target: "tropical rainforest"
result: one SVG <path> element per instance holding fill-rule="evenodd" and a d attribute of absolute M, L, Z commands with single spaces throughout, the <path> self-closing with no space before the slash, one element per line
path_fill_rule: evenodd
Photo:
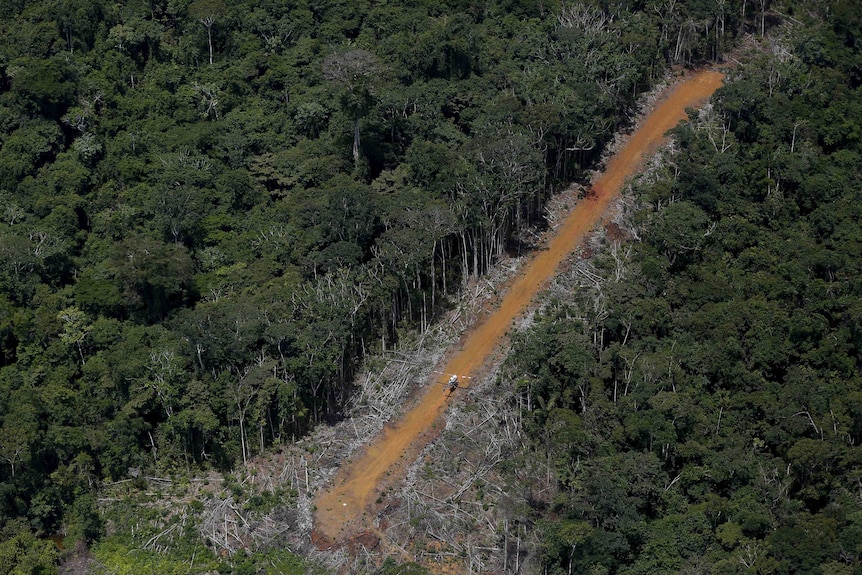
<path fill-rule="evenodd" d="M 837 2 L 826 21 L 786 19 L 794 33 L 735 72 L 708 107 L 673 132 L 675 146 L 652 173 L 633 184 L 638 206 L 622 225 L 609 230 L 603 255 L 582 263 L 564 291 L 549 300 L 535 326 L 520 334 L 510 361 L 510 375 L 532 408 L 526 424 L 536 454 L 556 470 L 557 490 L 539 516 L 543 558 L 548 573 L 719 573 L 862 574 L 862 273 L 860 105 L 862 20 L 857 9 Z"/>
<path fill-rule="evenodd" d="M 517 0 L 372 2 L 364 1 L 7 0 L 0 5 L 0 548 L 0 573 L 54 573 L 63 553 L 50 537 L 62 534 L 64 549 L 101 545 L 99 559 L 107 572 L 192 572 L 212 570 L 249 573 L 311 569 L 272 549 L 251 560 L 223 562 L 188 530 L 188 554 L 181 562 L 162 555 L 146 568 L 130 566 L 128 517 L 107 509 L 104 487 L 149 476 L 192 476 L 205 470 L 227 471 L 342 418 L 361 361 L 434 322 L 468 283 L 505 255 L 527 253 L 550 196 L 593 169 L 615 133 L 631 124 L 639 96 L 677 67 L 721 62 L 743 37 L 756 45 L 757 56 L 736 69 L 712 106 L 677 130 L 663 166 L 634 187 L 638 203 L 627 229 L 590 261 L 592 280 L 547 303 L 529 329 L 517 335 L 504 371 L 518 405 L 528 405 L 522 458 L 546 460 L 555 480 L 554 498 L 536 503 L 523 520 L 538 537 L 542 569 L 549 573 L 862 573 L 862 442 L 860 217 L 862 20 L 851 0 L 775 5 L 765 0 L 570 2 Z"/>

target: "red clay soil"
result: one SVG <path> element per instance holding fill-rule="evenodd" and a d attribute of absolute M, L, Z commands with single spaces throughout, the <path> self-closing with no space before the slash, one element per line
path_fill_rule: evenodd
<path fill-rule="evenodd" d="M 515 319 L 522 315 L 537 293 L 546 286 L 561 263 L 599 222 L 611 201 L 621 190 L 625 182 L 641 168 L 646 158 L 664 142 L 666 132 L 685 117 L 685 108 L 699 106 L 720 87 L 724 76 L 716 71 L 705 71 L 693 75 L 674 86 L 607 164 L 605 173 L 593 183 L 591 194 L 574 208 L 561 225 L 545 249 L 538 251 L 511 283 L 498 308 L 463 339 L 461 349 L 453 351 L 441 372 L 468 375 L 478 373 L 498 348 Z M 372 528 L 378 494 L 387 486 L 401 480 L 406 466 L 430 440 L 439 426 L 435 424 L 444 410 L 447 400 L 442 385 L 428 385 L 420 402 L 393 425 L 389 426 L 360 454 L 339 470 L 333 485 L 316 498 L 315 539 L 320 547 L 350 545 L 357 536 L 367 535 Z M 440 383 L 444 383 L 448 376 L 439 376 Z"/>

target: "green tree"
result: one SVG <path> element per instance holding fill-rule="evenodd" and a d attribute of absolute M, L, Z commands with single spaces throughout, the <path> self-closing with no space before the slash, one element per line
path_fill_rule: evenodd
<path fill-rule="evenodd" d="M 0 457 L 9 465 L 11 476 L 13 480 L 22 468 L 29 465 L 33 456 L 33 449 L 38 447 L 39 429 L 38 415 L 31 402 L 27 400 L 27 394 L 21 390 L 10 394 L 10 408 L 3 416 L 3 422 L 0 428 Z"/>
<path fill-rule="evenodd" d="M 322 64 L 324 77 L 342 87 L 341 102 L 346 112 L 353 120 L 353 148 L 352 152 L 354 163 L 358 165 L 360 158 L 360 119 L 369 110 L 373 100 L 373 79 L 382 70 L 375 55 L 366 50 L 358 49 L 341 52 L 335 52 L 326 57 Z"/>
<path fill-rule="evenodd" d="M 60 336 L 63 343 L 72 344 L 76 347 L 83 365 L 84 361 L 83 345 L 92 327 L 85 313 L 76 307 L 70 307 L 62 310 L 58 313 L 57 319 L 62 322 L 63 330 Z"/>
<path fill-rule="evenodd" d="M 0 535 L 0 573 L 7 575 L 50 575 L 57 573 L 58 553 L 56 545 L 53 541 L 36 538 L 29 530 L 27 525 L 16 521 L 5 525 Z"/>
<path fill-rule="evenodd" d="M 124 305 L 134 315 L 143 314 L 143 319 L 150 321 L 162 320 L 173 308 L 183 304 L 190 295 L 193 264 L 187 250 L 181 245 L 164 243 L 148 236 L 138 235 L 129 238 L 113 248 L 112 259 L 115 277 L 120 287 Z"/>
<path fill-rule="evenodd" d="M 25 57 L 15 60 L 11 65 L 14 71 L 10 93 L 16 106 L 20 106 L 23 111 L 33 116 L 39 115 L 56 120 L 60 119 L 74 100 L 75 90 L 72 71 L 62 58 L 41 59 Z"/>

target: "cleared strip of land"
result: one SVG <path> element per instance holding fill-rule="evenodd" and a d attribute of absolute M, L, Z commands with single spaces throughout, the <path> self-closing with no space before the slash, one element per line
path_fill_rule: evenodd
<path fill-rule="evenodd" d="M 515 319 L 523 313 L 538 292 L 546 286 L 560 264 L 599 221 L 625 182 L 641 168 L 645 159 L 664 141 L 666 132 L 684 118 L 686 109 L 700 105 L 720 87 L 724 76 L 716 71 L 705 71 L 693 75 L 673 87 L 607 164 L 604 174 L 595 181 L 589 198 L 578 203 L 557 230 L 545 249 L 538 251 L 508 287 L 499 308 L 468 334 L 457 351 L 453 351 L 441 372 L 469 375 L 478 371 L 493 354 Z M 316 498 L 315 531 L 330 543 L 342 542 L 354 535 L 371 527 L 371 506 L 381 485 L 399 479 L 405 464 L 415 456 L 427 440 L 432 425 L 445 409 L 446 399 L 442 385 L 429 385 L 421 401 L 397 422 L 387 428 L 359 455 L 341 468 L 333 485 Z M 437 376 L 442 382 L 449 376 Z"/>

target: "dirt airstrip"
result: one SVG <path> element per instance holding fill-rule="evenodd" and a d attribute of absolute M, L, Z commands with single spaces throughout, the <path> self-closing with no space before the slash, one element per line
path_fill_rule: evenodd
<path fill-rule="evenodd" d="M 554 233 L 547 246 L 523 266 L 520 274 L 510 282 L 499 306 L 462 340 L 459 349 L 451 351 L 439 372 L 466 375 L 477 374 L 497 350 L 514 320 L 524 313 L 536 294 L 547 285 L 561 262 L 574 250 L 585 235 L 599 222 L 613 198 L 618 194 L 627 179 L 636 173 L 646 159 L 664 141 L 665 133 L 685 117 L 685 109 L 700 105 L 720 87 L 724 76 L 716 71 L 704 71 L 692 75 L 672 87 L 606 165 L 605 172 L 593 182 L 590 194 L 574 208 Z M 420 401 L 398 421 L 391 425 L 365 449 L 339 470 L 331 487 L 316 497 L 315 530 L 318 544 L 339 545 L 364 532 L 372 530 L 373 506 L 382 486 L 401 481 L 405 468 L 433 436 L 435 422 L 442 414 L 448 401 L 441 385 L 428 385 Z M 448 376 L 437 375 L 433 379 L 444 383 Z M 463 387 L 470 381 L 462 380 Z"/>

